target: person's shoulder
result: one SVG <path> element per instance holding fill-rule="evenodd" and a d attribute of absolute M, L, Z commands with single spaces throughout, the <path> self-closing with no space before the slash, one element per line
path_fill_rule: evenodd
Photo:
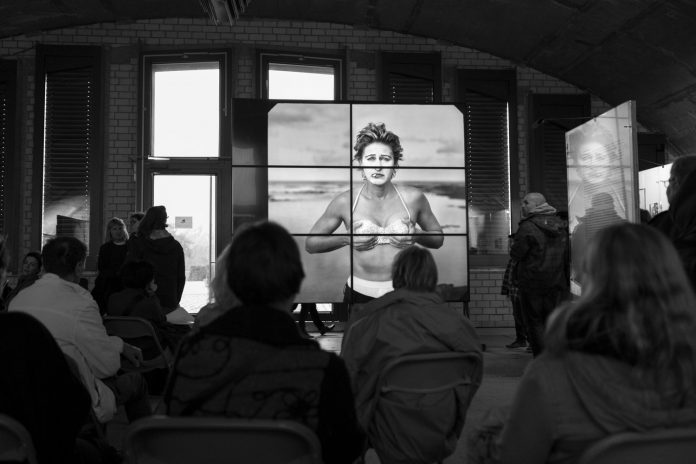
<path fill-rule="evenodd" d="M 425 197 L 423 190 L 421 188 L 410 185 L 404 184 L 400 184 L 395 183 L 394 185 L 405 201 L 410 202 L 417 201 Z"/>

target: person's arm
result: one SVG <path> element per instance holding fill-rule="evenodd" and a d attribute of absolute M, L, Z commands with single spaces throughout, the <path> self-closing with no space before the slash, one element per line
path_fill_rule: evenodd
<path fill-rule="evenodd" d="M 510 415 L 502 431 L 501 450 L 501 464 L 543 464 L 547 462 L 553 443 L 553 413 L 550 409 L 547 395 L 540 383 L 544 380 L 534 372 L 533 365 L 522 379 L 512 404 Z"/>
<path fill-rule="evenodd" d="M 512 246 L 510 250 L 510 257 L 519 262 L 524 260 L 530 250 L 530 239 L 533 239 L 533 231 L 529 228 L 534 227 L 526 221 L 521 223 L 517 232 Z"/>
<path fill-rule="evenodd" d="M 78 318 L 74 332 L 74 338 L 76 346 L 97 378 L 106 378 L 115 375 L 121 366 L 120 355 L 124 350 L 124 341 L 118 337 L 108 335 L 102 321 L 96 301 L 90 299 L 81 309 Z"/>
<path fill-rule="evenodd" d="M 97 260 L 97 271 L 102 275 L 109 266 L 109 255 L 106 244 L 102 244 L 99 250 Z"/>
<path fill-rule="evenodd" d="M 305 242 L 305 250 L 311 254 L 329 252 L 341 248 L 350 244 L 350 237 L 347 235 L 330 235 L 336 231 L 343 221 L 341 212 L 346 208 L 348 193 L 342 193 L 332 200 L 322 215 L 311 228 L 310 233 Z"/>
<path fill-rule="evenodd" d="M 186 280 L 185 267 L 185 258 L 183 249 L 180 243 L 177 252 L 178 253 L 177 262 L 178 269 L 177 270 L 177 305 L 179 305 L 184 289 Z"/>

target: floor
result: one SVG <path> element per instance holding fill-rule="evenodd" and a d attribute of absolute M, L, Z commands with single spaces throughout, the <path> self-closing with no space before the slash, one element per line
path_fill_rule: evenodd
<path fill-rule="evenodd" d="M 467 421 L 459 441 L 457 449 L 451 456 L 444 460 L 444 464 L 467 464 L 467 438 L 471 430 L 477 425 L 493 407 L 504 407 L 510 404 L 520 379 L 528 363 L 532 360 L 532 355 L 523 348 L 511 350 L 504 347 L 514 339 L 514 328 L 479 328 L 477 331 L 482 342 L 485 346 L 484 357 L 484 374 L 482 383 L 471 404 L 467 416 Z M 307 328 L 323 349 L 340 354 L 340 348 L 343 334 L 341 324 L 337 324 L 335 330 L 323 336 L 314 331 L 313 325 L 308 323 Z M 108 434 L 110 442 L 119 449 L 127 425 L 124 417 L 117 417 L 116 422 L 109 425 Z M 365 459 L 366 464 L 379 464 L 379 459 L 373 451 L 369 451 Z"/>

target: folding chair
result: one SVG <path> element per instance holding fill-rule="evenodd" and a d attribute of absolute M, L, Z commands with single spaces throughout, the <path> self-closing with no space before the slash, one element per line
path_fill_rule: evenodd
<path fill-rule="evenodd" d="M 122 369 L 129 372 L 145 372 L 161 368 L 169 370 L 171 366 L 171 357 L 167 355 L 160 343 L 156 331 L 150 322 L 144 318 L 119 316 L 120 317 L 106 316 L 103 320 L 104 325 L 109 335 L 117 336 L 130 343 L 137 345 L 137 342 L 147 341 L 155 346 L 158 353 L 156 357 L 150 359 L 144 360 L 142 364 L 136 367 L 125 360 L 122 361 Z"/>
<path fill-rule="evenodd" d="M 29 464 L 37 464 L 36 454 L 30 434 L 22 424 L 11 417 L 4 414 L 0 414 L 0 462 L 4 462 L 8 461 L 25 462 Z"/>
<path fill-rule="evenodd" d="M 182 417 L 152 416 L 135 422 L 127 429 L 124 441 L 125 464 L 152 464 L 156 463 L 179 464 L 199 463 L 204 464 L 276 464 L 292 462 L 294 464 L 321 464 L 321 449 L 319 441 L 314 432 L 298 422 L 281 420 L 240 419 L 213 417 Z"/>
<path fill-rule="evenodd" d="M 384 407 L 389 408 L 391 401 L 389 397 L 392 393 L 401 394 L 435 394 L 467 386 L 467 393 L 466 404 L 468 405 L 477 387 L 473 379 L 479 379 L 483 361 L 481 353 L 473 352 L 447 352 L 405 355 L 390 361 L 383 370 L 378 381 L 377 388 L 378 395 L 376 409 L 381 408 L 380 403 L 384 402 Z M 384 462 L 387 457 L 380 456 L 380 460 Z M 408 437 L 404 437 L 404 441 L 411 441 Z M 443 437 L 443 448 L 444 450 L 445 437 Z M 422 412 L 427 415 L 427 408 Z M 377 446 L 376 451 L 380 454 Z"/>
<path fill-rule="evenodd" d="M 674 429 L 664 429 L 638 433 L 623 433 L 612 435 L 597 442 L 588 448 L 577 464 L 659 464 L 663 463 L 676 464 L 690 464 L 696 462 L 696 428 L 676 428 Z"/>

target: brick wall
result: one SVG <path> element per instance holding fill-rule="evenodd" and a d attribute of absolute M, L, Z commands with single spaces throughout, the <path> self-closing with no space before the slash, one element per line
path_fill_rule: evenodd
<path fill-rule="evenodd" d="M 379 52 L 440 52 L 442 57 L 443 101 L 456 100 L 455 70 L 462 68 L 483 69 L 516 68 L 518 80 L 519 177 L 520 195 L 525 195 L 527 187 L 526 98 L 527 93 L 579 93 L 583 91 L 567 83 L 487 53 L 434 40 L 387 31 L 358 29 L 345 25 L 297 21 L 241 20 L 233 27 L 217 27 L 202 19 L 182 18 L 101 24 L 50 31 L 0 40 L 0 58 L 18 60 L 20 72 L 21 132 L 21 176 L 23 188 L 17 201 L 22 205 L 20 217 L 23 249 L 19 251 L 20 256 L 30 249 L 31 227 L 31 203 L 34 101 L 34 68 L 35 44 L 100 45 L 105 49 L 106 108 L 103 212 L 105 220 L 113 216 L 124 217 L 136 208 L 136 191 L 135 166 L 139 158 L 138 139 L 138 108 L 139 56 L 141 52 L 174 51 L 228 48 L 232 50 L 232 96 L 240 98 L 257 97 L 256 50 L 302 49 L 345 54 L 346 58 L 347 92 L 345 100 L 372 101 L 377 99 L 377 65 Z M 501 268 L 472 268 L 470 277 L 471 291 L 470 313 L 477 326 L 512 326 L 509 303 L 500 293 Z M 599 114 L 609 106 L 593 96 L 593 114 Z"/>

